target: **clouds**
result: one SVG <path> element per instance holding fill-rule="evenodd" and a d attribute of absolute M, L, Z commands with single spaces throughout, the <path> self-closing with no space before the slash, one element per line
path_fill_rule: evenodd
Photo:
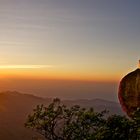
<path fill-rule="evenodd" d="M 54 66 L 50 65 L 0 65 L 0 69 L 40 69 L 47 68 L 51 68 Z"/>

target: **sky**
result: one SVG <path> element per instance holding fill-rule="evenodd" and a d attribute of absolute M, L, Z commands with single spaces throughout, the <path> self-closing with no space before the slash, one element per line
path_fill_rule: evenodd
<path fill-rule="evenodd" d="M 11 77 L 14 78 L 47 79 L 56 79 L 92 81 L 117 82 L 127 73 L 137 68 L 137 64 L 139 59 L 140 47 L 139 48 L 140 40 L 140 1 L 136 0 L 69 0 L 0 0 L 0 73 L 2 78 L 7 78 Z"/>

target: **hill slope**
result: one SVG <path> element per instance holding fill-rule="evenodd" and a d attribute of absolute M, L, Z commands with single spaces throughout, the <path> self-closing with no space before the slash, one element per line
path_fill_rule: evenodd
<path fill-rule="evenodd" d="M 32 136 L 36 135 L 35 133 L 28 129 L 24 128 L 24 122 L 25 122 L 27 117 L 32 111 L 36 106 L 36 105 L 41 104 L 48 105 L 52 100 L 53 99 L 46 98 L 42 98 L 27 94 L 23 94 L 16 92 L 3 92 L 5 93 L 0 93 L 0 139 L 3 140 L 31 140 L 32 138 Z M 83 107 L 89 108 L 87 107 L 92 107 L 97 111 L 101 111 L 105 109 L 107 109 L 109 110 L 111 114 L 117 113 L 118 114 L 123 114 L 120 107 L 118 103 L 108 101 L 99 99 L 95 99 L 91 100 L 67 100 L 63 101 L 63 103 L 69 106 L 71 106 L 77 104 Z"/>

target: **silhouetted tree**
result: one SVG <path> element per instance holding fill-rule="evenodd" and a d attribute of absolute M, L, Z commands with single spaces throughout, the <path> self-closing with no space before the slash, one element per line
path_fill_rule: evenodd
<path fill-rule="evenodd" d="M 135 114 L 134 112 L 133 119 L 129 119 L 124 116 L 114 115 L 110 116 L 106 119 L 105 115 L 108 111 L 104 111 L 100 113 L 95 112 L 92 108 L 88 109 L 82 108 L 81 107 L 77 105 L 70 107 L 69 108 L 62 104 L 59 99 L 54 99 L 52 103 L 47 107 L 45 107 L 42 105 L 38 105 L 36 109 L 35 108 L 33 114 L 29 115 L 26 123 L 25 124 L 26 127 L 31 128 L 35 130 L 45 137 L 48 140 L 140 140 L 140 112 L 139 108 Z"/>

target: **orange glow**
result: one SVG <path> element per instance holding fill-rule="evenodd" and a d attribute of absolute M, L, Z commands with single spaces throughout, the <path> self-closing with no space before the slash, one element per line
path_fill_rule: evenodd
<path fill-rule="evenodd" d="M 118 81 L 120 79 L 121 75 L 117 74 L 116 75 L 110 74 L 99 74 L 95 73 L 91 74 L 92 73 L 88 74 L 85 72 L 78 72 L 70 71 L 68 72 L 59 70 L 45 69 L 14 69 L 1 69 L 0 72 L 1 78 L 13 78 L 30 79 L 51 79 L 68 80 L 72 80 L 89 81 Z"/>

